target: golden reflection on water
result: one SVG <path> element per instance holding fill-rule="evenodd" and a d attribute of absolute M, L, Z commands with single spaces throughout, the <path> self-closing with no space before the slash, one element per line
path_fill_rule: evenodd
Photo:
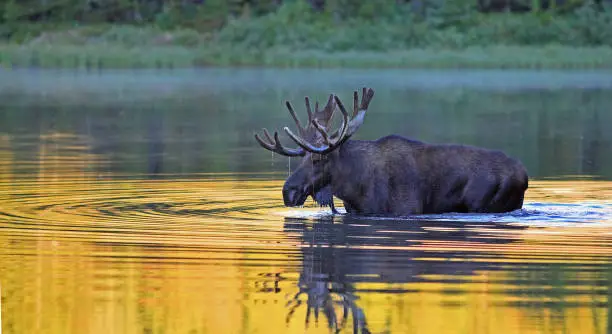
<path fill-rule="evenodd" d="M 532 210 L 546 210 L 546 204 L 590 203 L 579 207 L 565 207 L 549 221 L 546 215 L 532 220 L 519 216 L 511 223 L 466 222 L 462 223 L 370 220 L 352 221 L 329 217 L 313 206 L 294 211 L 283 207 L 280 192 L 282 181 L 251 178 L 246 175 L 196 175 L 190 178 L 146 179 L 93 171 L 91 167 L 109 163 L 88 151 L 83 139 L 55 133 L 44 140 L 38 156 L 26 161 L 15 159 L 15 145 L 5 136 L 0 138 L 0 249 L 3 332 L 13 333 L 304 333 L 308 297 L 331 295 L 333 301 L 349 300 L 350 307 L 343 332 L 352 332 L 354 319 L 374 333 L 609 333 L 611 328 L 612 236 L 611 217 L 612 181 L 531 181 L 527 200 Z M 563 222 L 563 215 L 582 210 L 596 218 L 585 222 Z M 326 317 L 320 313 L 317 326 L 312 313 L 307 332 L 327 333 Z M 343 322 L 341 302 L 333 306 L 339 323 Z M 307 219 L 292 218 L 305 213 Z"/>

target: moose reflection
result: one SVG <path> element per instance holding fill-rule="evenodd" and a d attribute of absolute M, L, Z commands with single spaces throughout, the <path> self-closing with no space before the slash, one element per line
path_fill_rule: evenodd
<path fill-rule="evenodd" d="M 486 244 L 510 243 L 514 239 L 505 237 L 508 233 L 491 236 L 492 231 L 501 229 L 520 230 L 526 228 L 507 224 L 475 223 L 469 228 L 458 222 L 449 222 L 415 221 L 379 220 L 374 222 L 349 216 L 328 216 L 315 222 L 296 218 L 286 218 L 284 229 L 286 233 L 295 237 L 302 246 L 302 267 L 298 281 L 298 293 L 291 293 L 286 312 L 286 322 L 305 321 L 306 326 L 326 324 L 333 332 L 339 332 L 351 327 L 354 333 L 369 333 L 368 317 L 359 301 L 359 293 L 406 294 L 418 292 L 399 285 L 379 287 L 369 286 L 365 289 L 359 284 L 376 283 L 398 283 L 432 282 L 439 280 L 446 282 L 459 282 L 478 271 L 496 270 L 496 262 L 478 261 L 453 261 L 476 255 L 455 251 L 429 249 L 420 245 L 427 240 L 436 240 L 451 243 L 479 242 Z M 318 322 L 320 313 L 326 320 Z M 434 229 L 443 225 L 447 230 Z M 407 249 L 410 245 L 415 249 Z"/>
<path fill-rule="evenodd" d="M 377 215 L 396 216 L 453 212 L 488 213 L 510 212 L 521 208 L 528 185 L 528 176 L 525 168 L 519 161 L 499 151 L 458 144 L 430 144 L 396 135 L 389 135 L 374 141 L 366 140 L 349 140 L 363 123 L 369 105 L 374 95 L 374 90 L 364 88 L 359 103 L 358 91 L 354 92 L 352 118 L 348 113 L 340 99 L 332 94 L 324 110 L 312 112 L 308 98 L 305 103 L 309 121 L 307 127 L 302 127 L 290 102 L 285 103 L 299 130 L 299 135 L 294 134 L 287 126 L 283 129 L 299 148 L 287 148 L 280 143 L 278 131 L 272 136 L 264 129 L 265 139 L 255 133 L 255 138 L 262 147 L 282 155 L 303 157 L 301 164 L 286 181 L 283 187 L 283 197 L 285 206 L 302 206 L 309 195 L 322 205 L 333 205 L 333 195 L 342 200 L 347 213 L 362 215 Z M 332 133 L 329 128 L 336 106 L 341 111 L 343 120 L 339 129 Z"/>

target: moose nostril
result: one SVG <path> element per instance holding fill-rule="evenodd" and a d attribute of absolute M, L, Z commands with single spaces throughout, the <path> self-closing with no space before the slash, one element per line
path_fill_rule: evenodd
<path fill-rule="evenodd" d="M 293 188 L 286 188 L 284 189 L 283 190 L 283 200 L 286 206 L 294 206 L 297 199 L 298 194 L 298 190 Z"/>
<path fill-rule="evenodd" d="M 294 200 L 297 194 L 297 190 L 293 189 L 291 189 L 288 194 L 290 199 Z"/>
<path fill-rule="evenodd" d="M 290 188 L 286 188 L 284 189 L 283 190 L 283 194 L 286 199 L 292 199 L 296 196 L 297 190 L 298 189 Z"/>

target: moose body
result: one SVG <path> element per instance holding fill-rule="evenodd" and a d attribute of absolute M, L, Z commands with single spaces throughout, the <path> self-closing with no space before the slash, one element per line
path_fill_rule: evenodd
<path fill-rule="evenodd" d="M 524 193 L 528 185 L 527 174 L 521 163 L 501 152 L 469 146 L 446 144 L 439 145 L 429 144 L 395 135 L 390 135 L 374 141 L 348 140 L 338 150 L 326 155 L 324 163 L 305 157 L 302 167 L 287 179 L 283 189 L 286 206 L 303 205 L 302 199 L 296 194 L 315 193 L 329 185 L 333 195 L 342 200 L 347 213 L 366 215 L 386 215 L 399 216 L 403 215 L 454 212 L 506 212 L 520 209 L 523 203 Z M 317 175 L 325 175 L 318 184 L 312 183 L 313 189 L 308 189 L 304 192 L 297 191 L 309 180 L 318 180 Z"/>
<path fill-rule="evenodd" d="M 312 114 L 306 99 L 310 123 L 308 140 L 295 135 L 286 127 L 285 132 L 301 147 L 297 149 L 287 149 L 280 144 L 277 133 L 272 137 L 265 131 L 267 143 L 256 135 L 257 141 L 265 148 L 289 156 L 303 156 L 301 164 L 286 181 L 283 187 L 283 198 L 286 206 L 301 206 L 310 195 L 322 205 L 331 205 L 333 211 L 333 195 L 342 200 L 347 213 L 361 215 L 373 215 L 394 216 L 456 212 L 501 213 L 519 209 L 523 206 L 524 194 L 528 186 L 528 178 L 526 170 L 520 162 L 499 151 L 458 144 L 430 144 L 394 135 L 386 136 L 374 141 L 348 139 L 363 122 L 364 116 L 374 91 L 363 89 L 362 103 L 358 106 L 358 94 L 354 94 L 353 118 L 349 120 L 348 114 L 337 96 L 334 104 L 331 97 L 324 112 Z M 344 117 L 341 129 L 330 135 L 327 128 L 337 104 Z M 291 106 L 287 103 L 290 112 L 299 125 Z M 309 131 L 299 126 L 304 135 Z M 316 115 L 323 115 L 322 120 L 317 119 Z"/>

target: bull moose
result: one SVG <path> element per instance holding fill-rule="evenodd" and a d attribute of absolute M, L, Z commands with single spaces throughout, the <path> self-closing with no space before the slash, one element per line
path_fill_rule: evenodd
<path fill-rule="evenodd" d="M 392 134 L 373 141 L 350 139 L 362 124 L 369 105 L 374 95 L 374 90 L 363 88 L 360 103 L 358 92 L 354 91 L 353 112 L 351 118 L 338 96 L 330 95 L 327 105 L 320 112 L 317 103 L 313 114 L 308 97 L 305 98 L 309 122 L 307 126 L 302 126 L 291 104 L 287 100 L 286 105 L 297 126 L 299 135 L 284 127 L 286 134 L 297 144 L 298 148 L 287 148 L 280 143 L 278 131 L 272 136 L 264 129 L 265 139 L 255 133 L 255 139 L 263 148 L 285 156 L 294 157 L 303 157 L 299 166 L 287 179 L 282 190 L 285 206 L 302 206 L 309 195 L 322 205 L 330 205 L 335 213 L 333 195 L 342 200 L 347 213 L 361 215 L 399 216 L 416 214 L 459 213 L 498 213 L 521 209 L 528 184 L 528 175 L 522 163 L 500 151 L 459 144 L 431 144 Z M 332 133 L 329 128 L 336 106 L 341 111 L 343 120 L 339 129 Z"/>

